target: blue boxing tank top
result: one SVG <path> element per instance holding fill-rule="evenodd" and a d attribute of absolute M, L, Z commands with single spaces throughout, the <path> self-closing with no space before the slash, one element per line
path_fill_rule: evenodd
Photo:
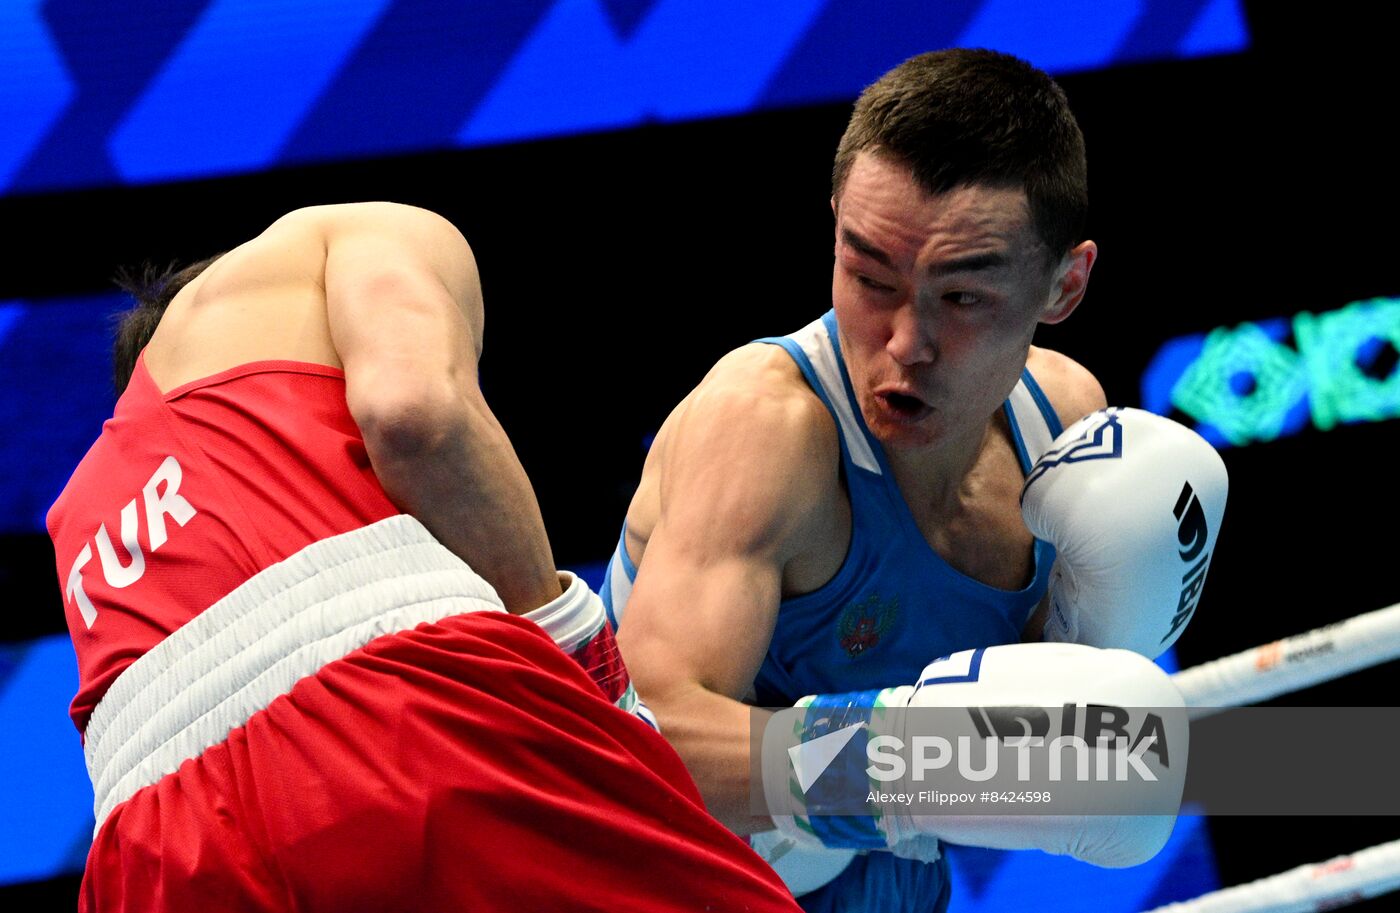
<path fill-rule="evenodd" d="M 1034 548 L 1034 578 L 1024 589 L 1012 591 L 990 587 L 954 569 L 927 543 L 901 493 L 880 444 L 866 427 L 841 357 L 834 310 L 790 336 L 757 340 L 784 347 L 838 424 L 843 473 L 852 512 L 851 540 L 843 564 L 832 580 L 813 592 L 784 600 L 780 605 L 773 637 L 754 683 L 758 706 L 789 706 L 805 695 L 873 689 L 910 683 L 931 660 L 964 649 L 1019 642 L 1026 620 L 1044 595 L 1054 557 L 1053 545 L 1037 539 Z M 1062 431 L 1057 415 L 1027 369 L 1003 407 L 1024 474 Z M 614 626 L 621 618 L 637 571 L 624 546 L 623 536 L 608 568 L 601 594 Z"/>
<path fill-rule="evenodd" d="M 791 356 L 838 425 L 842 468 L 852 514 L 851 538 L 843 564 L 835 576 L 818 590 L 781 601 L 772 639 L 755 680 L 756 706 L 790 706 L 805 695 L 868 690 L 912 683 L 925 664 L 962 649 L 1019 642 L 1026 621 L 1045 593 L 1055 553 L 1049 542 L 1034 541 L 1034 577 L 1025 589 L 1010 591 L 988 586 L 953 569 L 927 542 L 900 492 L 882 447 L 866 427 L 842 360 L 834 310 L 790 336 L 757 340 L 780 346 Z M 949 899 L 947 858 L 928 864 L 880 852 L 858 854 L 843 872 L 827 885 L 797 899 L 807 913 L 944 911 Z M 1062 430 L 1057 415 L 1029 371 L 1025 370 L 1003 408 L 1024 475 Z M 620 622 L 638 570 L 625 549 L 625 527 L 607 571 L 601 594 L 613 626 Z"/>

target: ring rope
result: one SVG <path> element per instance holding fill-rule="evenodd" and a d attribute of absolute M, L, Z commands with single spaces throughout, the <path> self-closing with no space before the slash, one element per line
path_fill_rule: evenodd
<path fill-rule="evenodd" d="M 1158 907 L 1149 913 L 1310 913 L 1321 910 L 1332 910 L 1392 891 L 1400 888 L 1400 839 L 1320 863 L 1303 865 L 1276 875 L 1204 895 L 1193 900 Z"/>
<path fill-rule="evenodd" d="M 1400 657 L 1400 603 L 1184 670 L 1172 676 L 1194 720 L 1205 717 L 1220 709 L 1251 704 L 1289 693 Z M 1322 863 L 1303 865 L 1276 875 L 1157 908 L 1149 913 L 1312 913 L 1344 907 L 1400 888 L 1400 841 L 1392 841 Z"/>
<path fill-rule="evenodd" d="M 1219 709 L 1252 704 L 1346 675 L 1364 668 L 1400 658 L 1400 603 L 1180 671 L 1171 677 L 1184 698 L 1192 719 L 1206 717 Z"/>

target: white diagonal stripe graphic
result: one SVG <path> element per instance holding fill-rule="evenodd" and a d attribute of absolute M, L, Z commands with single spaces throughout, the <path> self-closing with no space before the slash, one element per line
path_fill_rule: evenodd
<path fill-rule="evenodd" d="M 800 787 L 804 794 L 821 775 L 850 740 L 864 727 L 865 723 L 856 723 L 788 749 L 788 753 Z"/>

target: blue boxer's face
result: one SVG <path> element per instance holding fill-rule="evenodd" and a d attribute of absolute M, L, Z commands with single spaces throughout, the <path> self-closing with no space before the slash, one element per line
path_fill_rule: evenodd
<path fill-rule="evenodd" d="M 1025 361 L 1035 327 L 1047 314 L 1056 275 L 1034 230 L 1023 190 L 973 185 L 930 196 L 917 186 L 908 168 L 867 152 L 856 157 L 837 203 L 833 301 L 841 331 L 844 358 L 862 413 L 871 431 L 888 449 L 909 450 L 928 447 L 954 436 L 976 435 L 1014 386 Z"/>

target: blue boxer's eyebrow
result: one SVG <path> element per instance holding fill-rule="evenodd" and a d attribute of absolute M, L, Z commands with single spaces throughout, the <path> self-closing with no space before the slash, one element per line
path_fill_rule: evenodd
<path fill-rule="evenodd" d="M 849 229 L 842 227 L 841 234 L 843 243 L 868 257 L 889 268 L 893 268 L 892 260 L 888 254 Z"/>
<path fill-rule="evenodd" d="M 931 265 L 928 271 L 929 276 L 938 277 L 956 273 L 984 271 L 995 269 L 1007 265 L 1008 261 L 1007 257 L 1001 253 L 982 253 L 956 258 Z"/>
<path fill-rule="evenodd" d="M 957 273 L 986 271 L 1006 266 L 1009 261 L 1006 255 L 1000 252 L 987 252 L 959 257 L 931 265 L 928 270 L 928 276 L 939 277 Z M 889 268 L 894 268 L 892 259 L 889 254 L 848 228 L 844 227 L 840 231 L 843 243 L 864 255 Z"/>

